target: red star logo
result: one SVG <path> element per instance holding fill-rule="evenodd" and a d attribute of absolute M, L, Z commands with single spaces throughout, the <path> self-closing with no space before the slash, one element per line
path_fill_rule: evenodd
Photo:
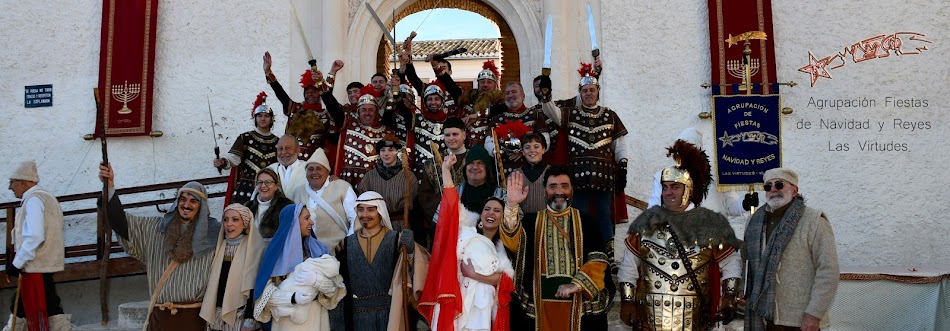
<path fill-rule="evenodd" d="M 809 73 L 811 76 L 811 85 L 813 88 L 819 76 L 820 77 L 825 77 L 832 80 L 832 77 L 828 71 L 825 68 L 829 61 L 830 57 L 826 57 L 818 61 L 810 51 L 808 52 L 809 58 L 809 64 L 798 69 L 801 72 Z"/>

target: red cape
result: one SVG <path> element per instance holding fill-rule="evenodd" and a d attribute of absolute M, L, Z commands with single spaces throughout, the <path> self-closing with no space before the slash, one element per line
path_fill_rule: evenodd
<path fill-rule="evenodd" d="M 459 228 L 459 196 L 456 188 L 444 188 L 439 210 L 440 210 L 430 262 L 430 267 L 427 274 L 426 281 L 419 304 L 418 309 L 421 315 L 428 320 L 431 326 L 433 322 L 433 316 L 436 304 L 440 304 L 440 312 L 437 325 L 454 329 L 454 319 L 462 313 L 462 300 L 458 278 L 459 271 L 457 253 L 457 248 Z"/>

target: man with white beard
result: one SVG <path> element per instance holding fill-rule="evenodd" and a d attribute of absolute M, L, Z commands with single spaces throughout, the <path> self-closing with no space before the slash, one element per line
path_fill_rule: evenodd
<path fill-rule="evenodd" d="M 744 330 L 795 330 L 812 331 L 829 327 L 828 309 L 836 292 L 839 276 L 839 266 L 832 228 L 825 214 L 820 210 L 806 206 L 803 196 L 798 194 L 798 174 L 788 168 L 776 168 L 764 172 L 763 180 L 768 204 L 752 215 L 744 236 L 745 245 L 742 254 L 748 268 L 745 294 L 747 305 Z"/>

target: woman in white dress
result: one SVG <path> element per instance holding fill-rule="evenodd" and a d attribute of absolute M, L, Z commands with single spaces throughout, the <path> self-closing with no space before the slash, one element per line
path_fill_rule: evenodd
<path fill-rule="evenodd" d="M 450 153 L 445 159 L 442 166 L 443 176 L 443 196 L 442 205 L 458 205 L 458 224 L 456 253 L 458 266 L 457 274 L 461 297 L 462 310 L 454 320 L 453 330 L 509 330 L 509 316 L 508 307 L 513 289 L 512 279 L 514 272 L 511 262 L 499 237 L 499 226 L 503 218 L 503 204 L 501 199 L 492 197 L 485 201 L 480 214 L 466 209 L 461 203 L 449 170 L 456 161 L 456 157 Z M 431 320 L 433 330 L 447 329 L 438 325 L 439 316 L 443 308 L 437 303 Z M 441 216 L 439 226 L 450 226 L 442 221 L 452 221 L 450 217 Z M 452 236 L 453 234 L 437 229 L 437 236 Z M 436 242 L 449 242 L 452 238 L 438 238 Z"/>

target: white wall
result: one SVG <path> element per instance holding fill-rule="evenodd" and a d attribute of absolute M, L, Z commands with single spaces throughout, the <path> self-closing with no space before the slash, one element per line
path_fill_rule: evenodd
<path fill-rule="evenodd" d="M 783 119 L 784 164 L 801 173 L 801 190 L 811 205 L 827 211 L 836 232 L 842 265 L 895 265 L 950 264 L 942 244 L 950 229 L 942 216 L 949 213 L 946 172 L 941 167 L 950 161 L 944 142 L 949 139 L 946 110 L 950 101 L 948 52 L 944 46 L 950 5 L 942 2 L 911 0 L 897 4 L 885 0 L 836 2 L 808 1 L 772 1 L 779 81 L 794 80 L 802 85 L 782 89 L 784 105 L 796 111 Z M 270 91 L 262 76 L 261 57 L 266 49 L 274 55 L 275 72 L 292 97 L 300 98 L 296 80 L 304 67 L 298 38 L 288 8 L 283 4 L 240 2 L 226 4 L 165 0 L 159 6 L 159 47 L 156 60 L 154 129 L 166 132 L 162 138 L 115 138 L 110 141 L 110 155 L 117 172 L 120 187 L 216 176 L 211 164 L 213 143 L 208 122 L 206 98 L 210 93 L 220 148 L 227 150 L 236 135 L 251 128 L 247 113 L 257 91 Z M 98 142 L 80 139 L 93 130 L 95 108 L 89 91 L 97 84 L 101 1 L 79 0 L 64 8 L 50 1 L 22 3 L 0 2 L 0 42 L 0 93 L 5 120 L 0 122 L 0 174 L 10 173 L 22 159 L 37 159 L 42 179 L 41 185 L 59 195 L 96 191 L 95 168 L 99 159 Z M 706 0 L 654 2 L 609 0 L 591 3 L 598 21 L 605 69 L 603 103 L 619 111 L 630 132 L 632 159 L 627 193 L 642 200 L 648 196 L 650 174 L 667 163 L 662 150 L 683 127 L 697 126 L 709 140 L 711 123 L 695 116 L 709 109 L 709 91 L 698 87 L 710 79 Z M 486 1 L 507 16 L 521 48 L 522 79 L 531 80 L 540 65 L 544 16 L 552 13 L 558 26 L 555 92 L 560 99 L 574 94 L 577 61 L 589 59 L 589 39 L 586 32 L 586 6 L 570 1 L 490 1 Z M 359 54 L 363 49 L 375 51 L 379 39 L 365 12 L 327 2 L 310 7 L 298 1 L 298 9 L 312 17 L 303 22 L 323 68 L 338 56 L 348 62 L 339 80 L 367 79 L 374 70 L 375 54 Z M 886 57 L 847 65 L 831 72 L 835 79 L 820 79 L 814 88 L 798 69 L 807 63 L 808 50 L 823 58 L 866 38 L 900 31 L 922 32 L 933 42 L 923 54 Z M 885 121 L 885 130 L 799 130 L 794 127 L 797 120 L 850 119 Z M 54 107 L 23 109 L 23 85 L 54 84 Z M 878 100 L 875 108 L 819 109 L 807 106 L 809 99 L 868 98 Z M 856 144 L 860 140 L 907 142 L 909 152 L 862 152 Z M 897 108 L 884 106 L 884 97 L 928 99 L 928 108 Z M 931 122 L 931 129 L 914 131 L 892 129 L 893 118 Z M 383 13 L 406 6 L 402 1 L 372 1 Z M 849 152 L 828 152 L 828 142 L 850 142 Z M 14 200 L 10 191 L 2 191 L 0 201 Z M 279 115 L 276 130 L 281 133 L 285 119 Z"/>
<path fill-rule="evenodd" d="M 950 104 L 950 63 L 945 41 L 949 25 L 950 3 L 919 0 L 902 1 L 772 1 L 776 58 L 779 81 L 796 81 L 800 86 L 781 89 L 783 105 L 795 111 L 782 119 L 784 165 L 800 172 L 800 191 L 808 200 L 808 204 L 826 211 L 835 231 L 840 263 L 845 266 L 919 265 L 950 264 L 945 245 L 950 226 L 945 220 L 950 193 L 942 188 L 950 184 L 944 166 L 950 159 L 945 143 L 950 138 L 948 108 Z M 707 0 L 680 0 L 653 2 L 610 0 L 602 3 L 605 71 L 604 80 L 605 104 L 618 110 L 631 133 L 633 161 L 627 193 L 642 199 L 649 196 L 650 174 L 667 163 L 663 150 L 683 127 L 695 126 L 704 133 L 708 150 L 712 152 L 711 121 L 698 119 L 696 114 L 710 110 L 710 92 L 699 85 L 710 81 Z M 809 50 L 821 59 L 867 38 L 903 31 L 926 33 L 929 50 L 917 55 L 892 56 L 855 63 L 849 58 L 845 66 L 831 71 L 832 79 L 822 78 L 811 88 L 809 75 L 797 70 L 808 63 Z M 876 107 L 863 108 L 819 109 L 808 104 L 810 99 L 875 99 Z M 832 130 L 816 128 L 820 119 L 844 120 L 848 119 L 871 120 L 872 130 Z M 907 143 L 908 152 L 876 152 L 860 151 L 859 140 Z M 884 105 L 886 97 L 927 99 L 928 108 L 897 108 Z M 895 130 L 893 124 L 894 118 L 930 122 L 930 130 Z M 828 143 L 849 143 L 849 152 L 829 151 Z M 796 129 L 799 119 L 813 122 L 810 130 Z M 885 128 L 879 132 L 877 121 L 884 121 Z M 912 43 L 904 37 L 905 46 Z"/>
<path fill-rule="evenodd" d="M 163 137 L 109 138 L 109 156 L 117 174 L 117 187 L 126 187 L 218 176 L 212 165 L 214 144 L 208 112 L 208 97 L 213 110 L 218 144 L 225 153 L 238 134 L 253 128 L 249 110 L 260 90 L 273 95 L 263 76 L 261 55 L 269 49 L 274 57 L 274 72 L 285 86 L 296 84 L 296 79 L 290 82 L 287 68 L 291 14 L 283 5 L 274 7 L 272 3 L 240 1 L 228 4 L 170 0 L 159 3 L 156 58 L 153 129 L 165 132 Z M 93 132 L 96 114 L 91 89 L 97 85 L 98 77 L 102 1 L 80 0 L 66 6 L 54 1 L 22 3 L 0 2 L 0 71 L 0 109 L 5 118 L 0 124 L 0 174 L 7 177 L 23 159 L 36 159 L 42 186 L 57 195 L 96 191 L 102 189 L 97 177 L 97 164 L 101 160 L 99 142 L 82 140 L 82 136 Z M 24 109 L 24 85 L 53 84 L 54 107 Z M 95 233 L 76 234 L 67 229 L 67 245 L 91 243 Z M 12 191 L 2 190 L 0 201 L 14 201 Z M 276 132 L 282 132 L 286 118 L 278 114 Z M 270 101 L 279 109 L 279 103 L 274 96 Z M 95 229 L 87 224 L 82 229 Z"/>

